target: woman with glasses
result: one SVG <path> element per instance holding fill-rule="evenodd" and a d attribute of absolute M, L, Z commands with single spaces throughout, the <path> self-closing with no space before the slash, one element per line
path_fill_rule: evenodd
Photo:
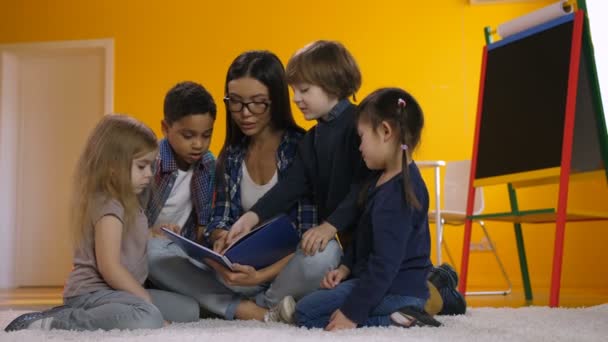
<path fill-rule="evenodd" d="M 227 233 L 234 222 L 283 177 L 294 159 L 298 148 L 298 143 L 305 131 L 296 124 L 292 115 L 284 68 L 277 56 L 267 51 L 248 51 L 238 56 L 229 67 L 225 83 L 226 135 L 223 147 L 217 161 L 216 181 L 216 196 L 213 216 L 206 230 L 206 237 L 217 252 L 223 250 Z M 336 244 L 313 256 L 306 256 L 299 250 L 268 267 L 257 271 L 251 267 L 238 265 L 233 273 L 219 265 L 214 267 L 215 271 L 198 272 L 190 278 L 187 295 L 196 298 L 203 309 L 230 320 L 234 319 L 274 321 L 284 320 L 281 316 L 281 312 L 293 311 L 293 300 L 281 300 L 287 296 L 292 296 L 297 299 L 317 289 L 326 271 L 337 266 L 341 256 L 341 248 Z M 316 207 L 305 199 L 295 204 L 290 213 L 301 232 L 318 225 Z"/>

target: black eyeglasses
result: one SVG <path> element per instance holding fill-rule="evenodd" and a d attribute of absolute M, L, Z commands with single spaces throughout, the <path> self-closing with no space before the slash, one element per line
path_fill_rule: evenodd
<path fill-rule="evenodd" d="M 255 114 L 261 114 L 265 113 L 268 108 L 270 104 L 270 101 L 257 101 L 245 102 L 228 97 L 224 97 L 224 101 L 230 111 L 235 113 L 242 112 L 246 106 L 250 113 Z"/>

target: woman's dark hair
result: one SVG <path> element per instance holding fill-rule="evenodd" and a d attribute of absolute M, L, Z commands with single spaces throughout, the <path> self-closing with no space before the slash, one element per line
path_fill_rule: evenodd
<path fill-rule="evenodd" d="M 295 121 L 291 110 L 289 93 L 285 75 L 285 70 L 283 65 L 277 56 L 273 53 L 269 51 L 254 50 L 245 52 L 240 55 L 233 61 L 228 70 L 225 83 L 225 96 L 228 96 L 228 85 L 230 81 L 241 78 L 248 77 L 255 79 L 266 86 L 269 92 L 270 106 L 271 124 L 275 129 L 286 130 L 294 130 L 304 133 L 304 129 L 297 125 Z M 217 164 L 218 170 L 217 174 L 218 178 L 223 178 L 223 174 L 225 158 L 225 154 L 229 146 L 233 146 L 242 142 L 244 135 L 232 118 L 228 107 L 226 104 L 226 131 L 225 140 L 218 159 Z"/>

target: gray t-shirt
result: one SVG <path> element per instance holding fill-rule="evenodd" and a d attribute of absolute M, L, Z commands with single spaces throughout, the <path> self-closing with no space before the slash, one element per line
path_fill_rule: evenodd
<path fill-rule="evenodd" d="M 98 270 L 95 252 L 94 234 L 93 230 L 96 223 L 105 216 L 110 215 L 116 217 L 123 223 L 124 209 L 118 201 L 102 197 L 98 197 L 92 211 L 86 232 L 93 235 L 85 238 L 85 243 L 75 250 L 73 270 L 69 276 L 64 289 L 64 298 L 76 296 L 102 290 L 112 289 L 105 281 Z M 148 237 L 148 222 L 144 212 L 140 209 L 136 214 L 133 226 L 122 237 L 120 253 L 121 263 L 141 285 L 148 275 L 147 252 L 146 250 Z"/>

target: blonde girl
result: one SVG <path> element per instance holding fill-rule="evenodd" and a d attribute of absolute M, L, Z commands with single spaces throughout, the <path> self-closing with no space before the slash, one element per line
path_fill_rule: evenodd
<path fill-rule="evenodd" d="M 74 181 L 72 232 L 74 243 L 73 269 L 64 288 L 64 305 L 45 311 L 21 315 L 8 325 L 5 330 L 10 331 L 25 329 L 104 330 L 119 329 L 160 328 L 168 321 L 193 321 L 198 319 L 199 312 L 198 305 L 193 299 L 169 292 L 145 289 L 142 285 L 148 274 L 146 249 L 149 232 L 147 219 L 142 210 L 142 198 L 152 178 L 152 166 L 157 154 L 157 140 L 155 135 L 147 126 L 135 119 L 124 115 L 107 115 L 100 121 L 91 134 L 77 164 Z M 170 309 L 178 307 L 179 311 Z"/>

